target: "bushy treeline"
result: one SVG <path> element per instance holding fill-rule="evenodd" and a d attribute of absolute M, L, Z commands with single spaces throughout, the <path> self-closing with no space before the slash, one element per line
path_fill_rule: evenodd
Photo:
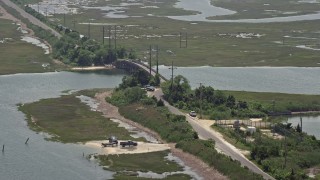
<path fill-rule="evenodd" d="M 232 117 L 262 117 L 266 115 L 266 113 L 255 108 L 251 106 L 245 101 L 236 100 L 234 96 L 230 95 L 228 96 L 224 93 L 209 86 L 202 86 L 192 91 L 188 81 L 185 77 L 179 75 L 173 79 L 173 84 L 170 80 L 162 84 L 162 88 L 164 93 L 164 96 L 167 101 L 180 109 L 189 110 L 194 110 L 200 113 L 200 106 L 202 106 L 202 113 L 208 116 L 212 119 L 228 119 Z"/>
<path fill-rule="evenodd" d="M 315 101 L 314 103 L 300 103 L 295 100 L 294 103 L 285 100 L 277 102 L 277 106 L 273 106 L 270 99 L 268 103 L 264 101 L 260 101 L 254 100 L 248 101 L 243 98 L 238 100 L 237 97 L 229 93 L 228 94 L 220 90 L 216 90 L 212 87 L 208 86 L 201 86 L 193 90 L 191 88 L 187 79 L 180 75 L 174 78 L 173 81 L 168 81 L 162 84 L 162 89 L 164 93 L 164 98 L 171 104 L 180 109 L 186 110 L 188 111 L 192 110 L 196 111 L 200 113 L 202 107 L 202 114 L 205 115 L 211 119 L 219 120 L 223 119 L 238 118 L 254 118 L 265 117 L 269 115 L 276 114 L 289 114 L 296 111 L 311 111 L 320 110 L 320 106 L 319 102 Z"/>
<path fill-rule="evenodd" d="M 154 77 L 152 76 L 147 72 L 143 70 L 140 69 L 135 72 L 132 73 L 132 75 L 123 77 L 122 82 L 116 90 L 121 89 L 125 89 L 129 87 L 134 87 L 138 86 L 142 87 L 146 85 L 160 86 L 160 78 L 159 74 L 156 74 Z"/>
<path fill-rule="evenodd" d="M 133 76 L 125 77 L 121 85 L 113 93 L 112 97 L 106 100 L 118 106 L 121 115 L 155 131 L 165 140 L 169 142 L 177 143 L 177 147 L 198 157 L 208 164 L 213 166 L 226 176 L 230 177 L 230 179 L 256 179 L 264 179 L 259 175 L 253 173 L 246 168 L 241 167 L 240 163 L 232 160 L 228 157 L 217 152 L 214 147 L 214 141 L 210 140 L 202 140 L 198 139 L 198 134 L 193 130 L 191 126 L 186 120 L 185 116 L 171 114 L 160 99 L 159 101 L 154 97 L 149 98 L 145 95 L 145 91 L 139 87 L 136 87 L 131 83 L 133 78 L 139 82 L 135 84 L 143 84 L 140 80 L 145 78 L 138 78 L 139 73 L 134 73 Z"/>
<path fill-rule="evenodd" d="M 252 147 L 250 157 L 254 160 L 262 167 L 264 171 L 270 173 L 277 179 L 308 179 L 304 169 L 306 169 L 320 164 L 320 141 L 314 137 L 301 132 L 300 126 L 293 128 L 290 123 L 285 125 L 283 124 L 278 124 L 274 127 L 275 132 L 285 137 L 280 140 L 276 140 L 260 134 L 258 132 L 255 136 L 255 140 Z"/>
<path fill-rule="evenodd" d="M 126 58 L 134 59 L 136 58 L 135 54 L 132 50 L 128 51 L 123 47 L 115 49 L 109 48 L 96 41 L 85 36 L 80 34 L 76 31 L 69 28 L 53 22 L 48 20 L 45 16 L 39 13 L 27 5 L 24 7 L 25 1 L 19 0 L 13 0 L 13 2 L 21 6 L 23 6 L 26 12 L 32 15 L 41 21 L 45 23 L 64 35 L 62 38 L 58 39 L 56 38 L 47 31 L 43 30 L 42 28 L 36 27 L 30 23 L 28 23 L 28 27 L 30 27 L 35 30 L 36 34 L 39 38 L 47 40 L 53 47 L 53 58 L 60 60 L 66 64 L 82 66 L 99 66 L 107 64 L 111 64 L 119 58 L 121 59 Z"/>
<path fill-rule="evenodd" d="M 87 37 L 80 37 L 80 34 L 77 32 L 69 32 L 65 30 L 65 33 L 63 37 L 53 45 L 54 51 L 53 56 L 67 64 L 83 66 L 91 66 L 93 65 L 98 66 L 106 64 L 111 64 L 119 58 L 123 58 L 128 57 L 124 48 L 119 48 L 118 50 L 110 49 L 98 42 L 92 39 L 88 39 Z"/>

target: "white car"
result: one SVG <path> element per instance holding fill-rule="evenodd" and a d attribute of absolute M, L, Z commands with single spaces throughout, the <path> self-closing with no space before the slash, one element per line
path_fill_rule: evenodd
<path fill-rule="evenodd" d="M 197 115 L 195 111 L 190 111 L 189 114 L 191 117 L 196 117 Z"/>

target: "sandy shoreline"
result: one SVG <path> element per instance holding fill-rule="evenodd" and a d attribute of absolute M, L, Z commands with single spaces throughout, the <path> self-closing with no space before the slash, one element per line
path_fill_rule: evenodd
<path fill-rule="evenodd" d="M 161 137 L 155 132 L 137 123 L 125 118 L 118 113 L 118 108 L 105 101 L 105 97 L 111 96 L 112 91 L 108 91 L 96 94 L 95 98 L 99 104 L 98 110 L 103 113 L 104 117 L 117 119 L 137 128 L 138 129 L 147 133 L 157 139 L 161 144 L 149 143 L 141 144 L 138 141 L 138 146 L 142 145 L 141 149 L 136 149 L 131 150 L 118 148 L 101 148 L 101 141 L 90 142 L 86 143 L 87 146 L 94 147 L 102 149 L 100 153 L 114 153 L 119 154 L 128 153 L 132 153 L 137 150 L 137 153 L 151 152 L 151 150 L 156 151 L 162 149 L 164 150 L 169 149 L 173 155 L 179 158 L 183 161 L 185 165 L 190 167 L 194 171 L 204 179 L 211 179 L 222 180 L 229 179 L 223 175 L 215 169 L 204 162 L 195 156 L 191 154 L 184 152 L 180 149 L 175 148 L 175 144 L 171 143 L 172 144 L 165 144 L 165 141 L 161 139 Z"/>
<path fill-rule="evenodd" d="M 162 151 L 170 149 L 169 145 L 167 144 L 145 143 L 147 142 L 137 142 L 138 144 L 138 146 L 133 147 L 123 147 L 119 145 L 118 146 L 110 147 L 103 147 L 102 148 L 101 143 L 105 143 L 108 141 L 90 141 L 86 143 L 85 142 L 85 146 L 96 148 L 100 149 L 100 152 L 98 154 L 104 155 L 115 154 L 129 154 L 146 153 L 151 152 Z"/>
<path fill-rule="evenodd" d="M 105 70 L 103 69 L 108 70 L 116 68 L 112 65 L 107 65 L 105 66 L 95 66 L 79 67 L 72 67 L 71 70 L 78 71 L 88 71 L 101 70 Z"/>

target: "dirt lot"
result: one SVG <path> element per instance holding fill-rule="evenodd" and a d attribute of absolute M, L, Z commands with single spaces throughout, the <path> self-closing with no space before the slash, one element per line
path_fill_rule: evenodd
<path fill-rule="evenodd" d="M 139 146 L 124 147 L 117 145 L 119 146 L 109 147 L 101 147 L 101 143 L 105 143 L 108 141 L 91 141 L 84 144 L 87 145 L 85 146 L 97 148 L 101 148 L 101 151 L 98 153 L 101 154 L 105 155 L 112 154 L 128 154 L 145 153 L 158 151 L 162 151 L 170 149 L 169 145 L 167 144 L 145 143 L 147 142 L 137 142 Z"/>

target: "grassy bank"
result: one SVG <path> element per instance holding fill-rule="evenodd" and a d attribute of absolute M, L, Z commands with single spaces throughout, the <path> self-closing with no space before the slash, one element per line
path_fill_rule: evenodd
<path fill-rule="evenodd" d="M 118 173 L 114 174 L 115 179 L 140 179 L 136 176 L 138 171 L 143 172 L 149 172 L 149 171 L 160 174 L 167 172 L 172 172 L 181 171 L 184 169 L 174 162 L 164 158 L 168 155 L 169 151 L 161 151 L 159 152 L 155 152 L 139 154 L 133 154 L 111 155 L 106 156 L 102 155 L 98 156 L 101 166 L 104 166 L 104 168 Z M 188 175 L 184 174 L 178 174 L 176 175 L 169 175 L 164 179 L 183 179 L 183 180 L 192 178 Z M 143 179 L 145 178 L 140 178 Z"/>
<path fill-rule="evenodd" d="M 273 105 L 274 107 L 274 111 L 277 112 L 290 111 L 294 112 L 305 111 L 320 111 L 320 95 L 312 95 L 290 94 L 278 93 L 256 92 L 233 91 L 223 91 L 228 95 L 232 95 L 237 99 L 241 100 L 242 101 L 247 101 L 250 105 L 254 106 L 255 104 L 259 104 L 263 107 L 261 108 L 266 108 L 269 112 L 273 111 Z"/>
<path fill-rule="evenodd" d="M 122 127 L 118 127 L 118 123 L 115 123 L 108 119 L 103 117 L 100 112 L 92 111 L 91 112 L 90 107 L 80 101 L 81 100 L 75 96 L 82 95 L 81 92 L 73 94 L 59 97 L 60 98 L 45 99 L 32 103 L 22 105 L 19 109 L 26 114 L 29 127 L 34 130 L 47 132 L 54 136 L 49 140 L 55 140 L 67 143 L 80 142 L 84 142 L 92 140 L 104 140 L 113 135 L 117 136 L 120 139 L 133 139 L 127 130 Z M 84 94 L 91 94 L 93 93 L 85 92 Z"/>
<path fill-rule="evenodd" d="M 49 55 L 44 54 L 44 50 L 41 48 L 26 42 L 20 40 L 23 35 L 21 32 L 16 29 L 19 27 L 9 20 L 0 19 L 0 40 L 4 40 L 4 43 L 0 43 L 0 74 L 4 74 L 27 73 L 32 73 L 41 72 L 54 71 L 56 67 L 55 66 L 49 56 Z M 42 64 L 47 64 L 50 63 L 50 66 L 46 67 L 47 68 L 42 67 Z M 4 39 L 9 38 L 11 39 Z"/>

